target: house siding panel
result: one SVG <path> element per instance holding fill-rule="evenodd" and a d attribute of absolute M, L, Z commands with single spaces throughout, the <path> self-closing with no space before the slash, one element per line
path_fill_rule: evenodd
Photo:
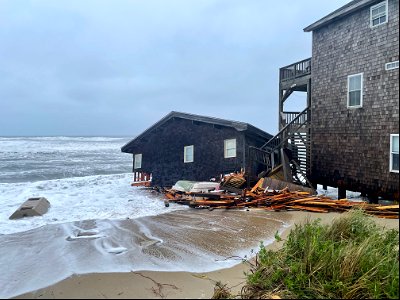
<path fill-rule="evenodd" d="M 158 186 L 170 186 L 179 180 L 185 180 L 208 181 L 211 177 L 220 176 L 221 173 L 240 171 L 243 166 L 244 158 L 244 146 L 245 140 L 244 133 L 236 130 L 230 127 L 221 126 L 179 118 L 173 118 L 145 135 L 143 138 L 136 141 L 130 152 L 143 154 L 142 165 L 142 171 L 154 174 L 152 184 Z M 236 157 L 232 158 L 224 158 L 224 140 L 236 138 Z M 190 163 L 184 163 L 184 146 L 194 145 L 194 162 Z"/>
<path fill-rule="evenodd" d="M 399 0 L 389 0 L 389 22 L 371 29 L 370 24 L 370 7 L 366 7 L 343 18 L 313 31 L 312 80 L 312 180 L 317 183 L 343 187 L 349 190 L 360 191 L 371 195 L 399 193 L 399 174 L 389 172 L 390 142 L 390 134 L 399 133 L 399 69 L 385 71 L 385 63 L 399 60 Z M 363 72 L 363 108 L 347 109 L 347 76 Z"/>

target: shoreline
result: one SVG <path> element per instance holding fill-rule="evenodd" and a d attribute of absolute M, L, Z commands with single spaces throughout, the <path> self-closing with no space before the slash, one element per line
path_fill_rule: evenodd
<path fill-rule="evenodd" d="M 165 298 L 169 299 L 178 298 L 211 298 L 213 294 L 215 283 L 219 281 L 228 286 L 233 294 L 237 294 L 240 290 L 245 281 L 245 277 L 244 272 L 249 271 L 249 264 L 240 262 L 232 267 L 209 272 L 198 273 L 194 270 L 190 272 L 139 271 L 124 273 L 92 273 L 80 275 L 75 274 L 50 286 L 16 296 L 11 299 L 33 299 L 50 298 L 54 299 L 69 298 L 127 298 L 140 299 Z M 296 211 L 290 211 L 291 219 L 290 225 L 284 229 L 280 236 L 284 241 L 291 229 L 296 224 L 301 224 L 307 218 L 313 220 L 319 218 L 323 224 L 329 224 L 335 218 L 341 215 L 340 213 L 329 213 L 325 214 Z M 378 225 L 382 226 L 388 229 L 398 228 L 399 220 L 374 218 Z M 278 250 L 284 243 L 275 241 L 266 246 L 267 249 Z"/>

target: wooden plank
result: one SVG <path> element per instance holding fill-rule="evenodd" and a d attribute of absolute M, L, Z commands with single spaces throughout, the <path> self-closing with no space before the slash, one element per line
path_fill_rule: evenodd
<path fill-rule="evenodd" d="M 224 205 L 229 205 L 234 203 L 234 201 L 232 200 L 196 200 L 195 199 L 194 204 L 199 205 L 217 205 L 215 206 Z"/>
<path fill-rule="evenodd" d="M 177 199 L 175 197 L 175 196 L 169 193 L 165 193 L 166 198 L 173 200 Z"/>
<path fill-rule="evenodd" d="M 397 216 L 393 215 L 378 215 L 375 217 L 390 219 L 397 219 L 399 218 L 398 214 Z"/>
<path fill-rule="evenodd" d="M 320 198 L 316 197 L 308 197 L 306 198 L 299 199 L 293 200 L 292 199 L 289 203 L 288 201 L 288 204 L 293 203 L 299 203 L 303 202 L 312 201 Z"/>
<path fill-rule="evenodd" d="M 308 201 L 306 202 L 302 202 L 301 205 L 314 205 L 325 206 L 323 205 L 330 206 L 337 206 L 338 204 L 334 202 L 318 201 Z"/>
<path fill-rule="evenodd" d="M 258 195 L 250 191 L 251 192 L 246 192 L 246 196 L 250 196 L 251 197 L 256 198 Z"/>
<path fill-rule="evenodd" d="M 256 204 L 258 204 L 258 200 L 253 200 L 253 201 L 239 203 L 236 205 L 240 207 L 244 206 L 258 205 Z"/>
<path fill-rule="evenodd" d="M 262 179 L 259 179 L 257 183 L 256 183 L 250 191 L 252 193 L 254 193 L 257 189 L 257 188 L 262 186 L 264 179 L 265 178 L 260 178 Z"/>
<path fill-rule="evenodd" d="M 399 205 L 383 205 L 385 206 L 375 207 L 375 208 L 379 210 L 386 210 L 395 209 L 399 210 Z"/>
<path fill-rule="evenodd" d="M 294 205 L 296 206 L 291 206 L 287 208 L 292 208 L 296 209 L 309 211 L 314 212 L 326 213 L 330 212 L 326 209 L 312 207 L 308 207 L 298 206 Z"/>
<path fill-rule="evenodd" d="M 151 186 L 151 181 L 143 181 L 139 182 L 135 182 L 131 183 L 131 186 L 143 186 L 147 187 Z"/>

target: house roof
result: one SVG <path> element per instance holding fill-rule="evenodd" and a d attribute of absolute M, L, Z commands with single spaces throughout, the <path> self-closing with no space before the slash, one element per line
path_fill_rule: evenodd
<path fill-rule="evenodd" d="M 306 32 L 310 32 L 321 27 L 326 25 L 343 17 L 366 6 L 373 4 L 375 2 L 379 2 L 383 0 L 354 0 L 336 10 L 319 20 L 315 22 L 303 29 Z"/>
<path fill-rule="evenodd" d="M 207 123 L 223 126 L 234 128 L 238 131 L 246 131 L 251 134 L 259 136 L 267 140 L 271 138 L 272 135 L 252 125 L 247 123 L 229 120 L 211 117 L 192 114 L 180 112 L 172 111 L 164 117 L 146 130 L 123 146 L 122 146 L 120 151 L 130 153 L 129 149 L 133 143 L 141 138 L 153 130 L 164 124 L 168 121 L 173 118 L 178 118 Z"/>

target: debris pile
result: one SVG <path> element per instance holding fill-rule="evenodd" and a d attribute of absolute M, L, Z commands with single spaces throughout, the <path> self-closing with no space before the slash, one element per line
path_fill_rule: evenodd
<path fill-rule="evenodd" d="M 261 178 L 251 189 L 242 188 L 246 181 L 243 173 L 233 174 L 224 177 L 220 184 L 211 190 L 198 192 L 194 191 L 186 191 L 171 189 L 164 190 L 162 191 L 167 199 L 165 202 L 166 206 L 171 202 L 188 205 L 194 208 L 204 208 L 215 209 L 222 208 L 226 209 L 249 208 L 257 208 L 269 211 L 294 210 L 300 210 L 323 213 L 334 212 L 343 212 L 355 208 L 363 209 L 366 213 L 384 218 L 399 218 L 399 205 L 390 205 L 370 204 L 363 201 L 351 201 L 347 199 L 334 200 L 324 195 L 317 195 L 311 191 L 305 191 L 300 189 L 295 191 L 292 184 L 289 190 L 288 186 L 279 190 L 271 188 L 262 184 L 268 181 Z"/>

